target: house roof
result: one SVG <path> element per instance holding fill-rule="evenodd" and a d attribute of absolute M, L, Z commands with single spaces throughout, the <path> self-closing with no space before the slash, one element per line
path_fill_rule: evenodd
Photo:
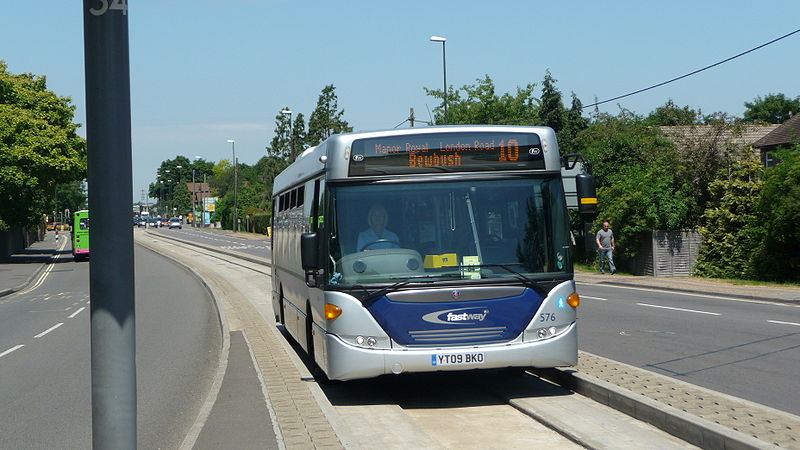
<path fill-rule="evenodd" d="M 800 142 L 800 114 L 795 114 L 794 116 L 752 144 L 755 147 L 766 147 L 790 144 Z"/>
<path fill-rule="evenodd" d="M 669 139 L 673 142 L 678 144 L 682 143 L 695 142 L 699 140 L 706 140 L 710 141 L 721 140 L 734 145 L 749 146 L 755 146 L 755 143 L 763 138 L 773 131 L 782 126 L 777 124 L 771 125 L 747 125 L 721 128 L 710 125 L 676 126 L 660 126 L 659 128 L 665 135 Z"/>

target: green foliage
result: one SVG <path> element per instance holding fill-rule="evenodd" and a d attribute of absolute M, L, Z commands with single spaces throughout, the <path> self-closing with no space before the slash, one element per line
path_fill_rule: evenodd
<path fill-rule="evenodd" d="M 596 227 L 605 220 L 610 221 L 621 254 L 632 259 L 639 253 L 640 232 L 661 229 L 679 229 L 683 226 L 689 206 L 689 201 L 686 190 L 676 177 L 675 168 L 680 160 L 672 145 L 655 128 L 647 126 L 642 118 L 623 110 L 618 116 L 600 115 L 594 123 L 578 135 L 577 141 L 580 145 L 583 153 L 594 165 L 594 173 L 597 178 L 599 206 Z"/>
<path fill-rule="evenodd" d="M 715 202 L 705 211 L 701 228 L 703 243 L 699 251 L 695 274 L 701 276 L 732 278 L 752 278 L 757 273 L 752 264 L 752 255 L 759 246 L 764 232 L 758 220 L 756 207 L 762 187 L 761 174 L 762 168 L 758 159 L 752 153 L 739 160 L 733 161 L 730 167 L 720 171 L 719 177 L 709 184 L 711 195 Z"/>
<path fill-rule="evenodd" d="M 682 126 L 699 124 L 701 121 L 702 112 L 691 109 L 688 105 L 681 108 L 676 105 L 670 98 L 664 105 L 657 108 L 645 119 L 645 123 L 652 126 Z"/>
<path fill-rule="evenodd" d="M 57 212 L 66 209 L 73 211 L 83 210 L 88 208 L 86 186 L 82 180 L 58 184 L 56 187 L 53 203 L 52 210 Z"/>
<path fill-rule="evenodd" d="M 533 93 L 535 85 L 529 84 L 524 88 L 518 88 L 514 96 L 508 93 L 498 96 L 493 82 L 487 74 L 483 79 L 477 79 L 475 85 L 465 85 L 461 89 L 448 92 L 448 117 L 445 123 L 443 106 L 434 107 L 434 120 L 437 125 L 446 124 L 495 124 L 518 125 L 534 125 L 538 123 L 539 101 Z M 424 88 L 426 94 L 436 98 L 442 98 L 442 91 Z"/>
<path fill-rule="evenodd" d="M 570 109 L 565 112 L 564 119 L 564 125 L 558 137 L 559 146 L 562 154 L 579 152 L 580 147 L 576 140 L 579 133 L 589 127 L 589 120 L 582 115 L 583 105 L 574 92 L 571 94 L 572 100 Z"/>
<path fill-rule="evenodd" d="M 338 110 L 338 99 L 335 93 L 335 88 L 332 84 L 324 87 L 318 99 L 317 106 L 310 116 L 307 141 L 308 146 L 316 146 L 332 134 L 345 133 L 353 130 L 343 118 L 344 110 Z"/>
<path fill-rule="evenodd" d="M 539 124 L 550 127 L 558 134 L 562 130 L 564 123 L 565 112 L 560 91 L 555 86 L 555 80 L 548 69 L 544 78 L 541 99 L 541 106 L 539 112 Z"/>
<path fill-rule="evenodd" d="M 187 215 L 192 210 L 191 201 L 191 194 L 187 186 L 186 182 L 180 182 L 175 185 L 172 194 L 172 199 L 171 203 L 172 211 L 169 215 L 172 216 Z"/>
<path fill-rule="evenodd" d="M 294 143 L 291 139 L 292 137 L 290 131 L 291 125 L 291 117 L 280 112 L 275 117 L 275 123 L 274 136 L 270 144 L 266 149 L 268 155 L 274 157 L 285 159 L 293 158 L 292 149 Z M 289 109 L 286 106 L 282 111 Z"/>
<path fill-rule="evenodd" d="M 86 177 L 86 153 L 84 140 L 76 134 L 77 124 L 72 123 L 75 108 L 68 97 L 59 97 L 54 92 L 47 90 L 45 77 L 28 74 L 15 75 L 7 72 L 7 64 L 0 59 L 0 221 L 7 226 L 23 226 L 41 222 L 43 215 L 52 211 L 54 193 L 57 184 L 80 180 Z"/>
<path fill-rule="evenodd" d="M 292 128 L 292 143 L 295 149 L 295 155 L 301 154 L 306 148 L 310 146 L 308 143 L 308 135 L 305 124 L 303 113 L 298 113 L 294 120 Z"/>
<path fill-rule="evenodd" d="M 793 150 L 784 150 L 777 153 L 780 163 L 765 170 L 764 180 L 761 195 L 757 202 L 758 224 L 763 230 L 763 242 L 754 255 L 754 265 L 761 279 L 800 282 L 800 201 L 800 145 L 796 145 Z"/>
<path fill-rule="evenodd" d="M 791 116 L 800 112 L 800 96 L 793 99 L 786 97 L 783 93 L 777 94 L 769 94 L 762 99 L 759 95 L 753 102 L 744 102 L 746 108 L 743 119 L 745 123 L 756 123 L 779 124 L 788 120 Z"/>
<path fill-rule="evenodd" d="M 613 183 L 619 170 L 625 167 L 642 167 L 661 166 L 673 168 L 677 165 L 677 155 L 671 143 L 658 130 L 646 125 L 641 117 L 623 109 L 617 116 L 600 114 L 590 126 L 578 135 L 577 140 L 584 154 L 594 165 L 594 173 L 599 187 L 606 187 Z"/>

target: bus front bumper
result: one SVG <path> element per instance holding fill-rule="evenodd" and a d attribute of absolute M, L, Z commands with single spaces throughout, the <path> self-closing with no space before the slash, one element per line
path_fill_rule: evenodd
<path fill-rule="evenodd" d="M 577 333 L 576 324 L 572 323 L 564 332 L 555 337 L 541 341 L 466 347 L 418 348 L 389 350 L 385 349 L 372 349 L 353 346 L 330 334 L 326 334 L 326 373 L 331 380 L 347 380 L 373 377 L 386 374 L 392 374 L 503 368 L 512 367 L 555 367 L 572 366 L 577 364 Z"/>

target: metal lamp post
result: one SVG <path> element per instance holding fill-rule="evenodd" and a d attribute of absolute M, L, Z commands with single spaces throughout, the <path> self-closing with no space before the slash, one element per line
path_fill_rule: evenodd
<path fill-rule="evenodd" d="M 182 177 L 180 173 L 180 170 L 178 170 L 176 174 L 177 182 L 180 182 L 182 179 Z M 171 217 L 176 217 L 175 212 L 176 209 L 174 201 L 174 196 L 173 199 L 173 203 L 172 205 L 173 209 L 173 213 Z M 176 169 L 182 169 L 182 165 L 176 165 Z"/>
<path fill-rule="evenodd" d="M 280 113 L 284 115 L 288 115 L 289 121 L 289 132 L 290 154 L 290 158 L 293 159 L 294 157 L 294 146 L 293 142 L 292 123 L 292 111 L 287 108 L 280 111 Z"/>
<path fill-rule="evenodd" d="M 201 159 L 197 154 L 192 162 L 192 224 L 193 227 L 197 227 L 197 218 L 196 209 L 197 197 L 196 190 L 197 192 L 196 181 L 196 170 L 195 163 L 197 159 Z"/>
<path fill-rule="evenodd" d="M 429 41 L 436 42 L 441 42 L 442 46 L 443 62 L 444 90 L 443 89 L 444 110 L 444 118 L 446 124 L 448 120 L 447 109 L 447 92 L 446 69 L 446 61 L 445 44 L 447 39 L 443 37 L 437 36 L 431 36 Z"/>
<path fill-rule="evenodd" d="M 237 199 L 238 180 L 237 167 L 238 163 L 237 163 L 235 155 L 235 139 L 228 139 L 226 142 L 231 143 L 232 149 L 232 153 L 234 168 L 234 196 L 233 225 L 232 229 L 238 232 L 238 222 Z"/>

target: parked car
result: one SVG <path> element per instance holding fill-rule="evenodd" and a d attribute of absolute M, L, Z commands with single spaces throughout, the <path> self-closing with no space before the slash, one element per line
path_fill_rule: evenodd
<path fill-rule="evenodd" d="M 174 217 L 169 220 L 168 228 L 171 229 L 175 228 L 182 229 L 182 219 L 175 217 Z"/>

